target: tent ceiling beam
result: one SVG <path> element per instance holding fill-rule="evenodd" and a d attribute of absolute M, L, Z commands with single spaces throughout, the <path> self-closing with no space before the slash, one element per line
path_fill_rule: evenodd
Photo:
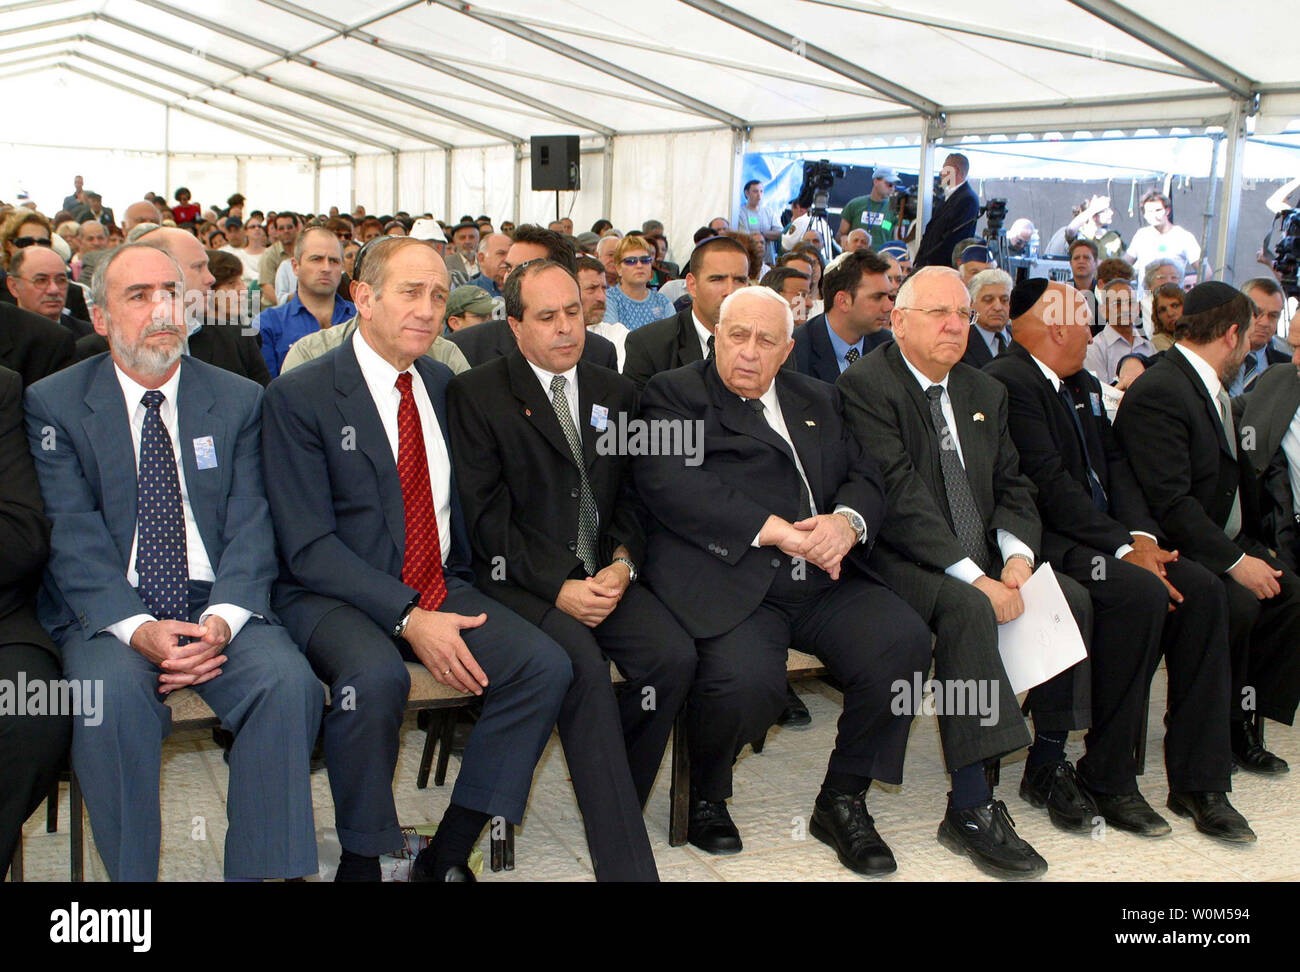
<path fill-rule="evenodd" d="M 467 128 L 509 143 L 519 143 L 520 137 L 404 94 L 394 89 L 368 80 L 360 76 L 329 67 L 303 55 L 294 53 L 219 23 L 171 6 L 158 0 L 136 0 L 136 1 L 244 44 L 256 47 L 285 60 L 366 89 Z M 390 121 L 382 121 L 385 126 L 419 141 L 430 142 L 445 150 L 452 150 L 452 144 L 398 125 Z"/>
<path fill-rule="evenodd" d="M 807 0 L 813 3 L 893 20 L 1025 46 L 1162 73 L 1189 78 L 1201 78 L 1198 73 L 1180 64 L 1171 64 L 1147 58 L 1109 52 L 1099 55 L 1098 49 L 1059 40 L 1050 40 L 1033 35 L 1001 30 L 969 21 L 947 19 L 889 7 L 869 6 L 856 0 Z"/>
<path fill-rule="evenodd" d="M 598 133 L 608 138 L 613 137 L 614 130 L 596 121 L 570 112 L 499 84 L 476 74 L 465 75 L 455 69 L 454 65 L 430 55 L 391 43 L 357 27 L 352 27 L 285 0 L 261 0 L 269 5 L 335 31 L 334 35 L 321 43 L 340 37 L 353 39 L 385 52 L 457 78 L 507 99 L 543 112 L 549 116 Z M 421 5 L 425 0 L 414 0 L 367 22 L 373 23 L 413 6 Z"/>
<path fill-rule="evenodd" d="M 1069 0 L 1069 2 L 1196 72 L 1199 76 L 1220 86 L 1240 98 L 1251 99 L 1254 93 L 1254 82 L 1226 64 L 1188 43 L 1157 24 L 1141 16 L 1113 0 Z"/>
<path fill-rule="evenodd" d="M 937 103 L 913 91 L 807 42 L 804 38 L 788 33 L 716 0 L 681 0 L 681 2 L 808 60 L 858 83 L 882 95 L 889 100 L 910 107 L 926 116 L 937 117 L 942 113 Z"/>
<path fill-rule="evenodd" d="M 487 13 L 460 0 L 429 0 L 468 17 L 546 49 L 629 84 L 649 91 L 694 113 L 715 119 L 733 128 L 745 128 L 750 124 L 743 119 L 669 87 L 547 35 L 518 24 L 512 19 Z"/>

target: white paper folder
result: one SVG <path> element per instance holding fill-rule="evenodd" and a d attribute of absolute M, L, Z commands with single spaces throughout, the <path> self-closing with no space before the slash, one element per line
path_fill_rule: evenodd
<path fill-rule="evenodd" d="M 1004 667 L 1014 692 L 1018 695 L 1044 682 L 1087 657 L 1086 648 L 1064 595 L 1049 564 L 1042 563 L 1020 590 L 1025 606 L 1024 614 L 1014 620 L 999 626 L 999 649 Z"/>

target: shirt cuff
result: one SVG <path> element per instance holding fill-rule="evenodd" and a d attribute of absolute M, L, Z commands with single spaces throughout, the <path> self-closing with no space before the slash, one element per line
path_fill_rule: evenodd
<path fill-rule="evenodd" d="M 1244 553 L 1227 569 L 1226 573 L 1230 572 L 1233 569 L 1245 559 L 1246 555 Z"/>
<path fill-rule="evenodd" d="M 146 623 L 158 620 L 150 614 L 139 614 L 127 618 L 103 629 L 125 644 L 130 646 L 134 634 L 139 627 Z"/>
<path fill-rule="evenodd" d="M 836 514 L 843 512 L 851 513 L 861 521 L 864 527 L 863 536 L 860 541 L 855 541 L 855 543 L 866 543 L 869 536 L 869 532 L 866 528 L 866 520 L 855 509 L 843 504 L 838 504 L 831 513 Z"/>
<path fill-rule="evenodd" d="M 1133 544 L 1125 544 L 1116 549 L 1114 556 L 1116 560 L 1122 560 L 1126 555 L 1134 550 Z"/>
<path fill-rule="evenodd" d="M 1142 531 L 1130 531 L 1132 538 L 1143 537 L 1150 539 L 1154 544 L 1159 542 L 1157 537 L 1149 533 Z"/>
<path fill-rule="evenodd" d="M 1031 549 L 1007 530 L 999 528 L 997 532 L 997 544 L 1002 555 L 1004 563 L 1014 554 L 1018 554 L 1027 558 L 1032 568 L 1037 565 L 1036 557 Z"/>
<path fill-rule="evenodd" d="M 986 575 L 971 558 L 965 558 L 945 569 L 945 574 L 967 584 L 971 584 Z"/>
<path fill-rule="evenodd" d="M 208 616 L 215 615 L 224 620 L 230 629 L 230 641 L 234 640 L 247 622 L 252 616 L 252 612 L 236 605 L 225 603 L 220 603 L 213 605 L 209 605 L 200 617 L 200 625 Z"/>

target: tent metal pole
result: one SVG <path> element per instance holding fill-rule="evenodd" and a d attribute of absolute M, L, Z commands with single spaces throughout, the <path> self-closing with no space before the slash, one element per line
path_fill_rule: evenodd
<path fill-rule="evenodd" d="M 353 155 L 350 162 L 351 179 L 350 190 L 350 208 L 351 212 L 355 212 L 357 204 L 357 177 L 358 173 L 357 162 L 357 156 Z"/>
<path fill-rule="evenodd" d="M 933 210 L 934 151 L 938 138 L 943 132 L 942 115 L 939 120 L 927 117 L 924 121 L 921 134 L 921 154 L 919 163 L 917 213 L 913 235 L 918 246 L 926 224 Z"/>
<path fill-rule="evenodd" d="M 400 208 L 399 201 L 400 159 L 400 152 L 392 152 L 392 207 L 390 211 L 395 214 Z"/>
<path fill-rule="evenodd" d="M 171 113 L 171 107 L 164 105 L 164 193 L 172 193 L 171 169 L 170 131 Z"/>
<path fill-rule="evenodd" d="M 606 138 L 604 147 L 602 151 L 603 163 L 601 218 L 611 219 L 610 213 L 612 209 L 614 158 L 614 142 L 612 138 Z"/>
<path fill-rule="evenodd" d="M 520 219 L 521 193 L 521 183 L 523 172 L 522 164 L 523 154 L 523 148 L 522 143 L 515 146 L 513 170 L 514 174 L 511 213 L 510 219 L 517 224 Z"/>
<path fill-rule="evenodd" d="M 733 228 L 742 195 L 742 186 L 744 174 L 744 157 L 749 147 L 750 128 L 732 128 L 733 146 L 729 184 L 729 194 L 726 204 L 726 218 Z"/>
<path fill-rule="evenodd" d="M 314 162 L 313 171 L 313 211 L 318 214 L 321 212 L 321 161 L 318 157 Z"/>
<path fill-rule="evenodd" d="M 1234 100 L 1233 108 L 1225 124 L 1226 144 L 1224 168 L 1217 209 L 1219 213 L 1214 247 L 1213 266 L 1216 278 L 1233 284 L 1235 275 L 1235 249 L 1240 213 L 1244 153 L 1248 104 L 1243 100 Z"/>
<path fill-rule="evenodd" d="M 453 193 L 452 192 L 453 158 L 452 149 L 444 149 L 444 168 L 445 172 L 444 187 L 444 218 L 450 222 L 451 218 Z"/>

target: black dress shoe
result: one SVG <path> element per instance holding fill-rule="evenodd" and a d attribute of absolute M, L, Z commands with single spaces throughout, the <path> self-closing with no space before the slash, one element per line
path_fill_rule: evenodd
<path fill-rule="evenodd" d="M 1193 819 L 1197 830 L 1205 834 L 1225 841 L 1237 843 L 1251 843 L 1257 841 L 1257 837 L 1243 816 L 1231 806 L 1225 793 L 1209 792 L 1188 792 L 1176 793 L 1171 791 L 1166 806 L 1180 817 L 1189 817 Z"/>
<path fill-rule="evenodd" d="M 729 815 L 725 801 L 714 802 L 696 799 L 691 805 L 688 827 L 688 842 L 700 849 L 713 854 L 739 854 L 743 846 L 738 830 Z"/>
<path fill-rule="evenodd" d="M 366 857 L 358 855 L 348 855 L 341 858 L 334 880 L 341 883 L 373 883 L 382 881 L 380 864 L 378 857 Z"/>
<path fill-rule="evenodd" d="M 450 882 L 476 883 L 476 878 L 466 864 L 454 864 L 442 870 L 441 875 L 435 864 L 434 848 L 432 844 L 420 851 L 410 869 L 409 879 L 411 883 Z"/>
<path fill-rule="evenodd" d="M 1093 820 L 1098 814 L 1098 807 L 1082 786 L 1071 763 L 1065 758 L 1033 768 L 1027 767 L 1020 786 L 1020 797 L 1036 808 L 1047 808 L 1052 823 L 1060 829 L 1073 832 L 1086 832 L 1091 830 Z"/>
<path fill-rule="evenodd" d="M 880 875 L 894 872 L 898 868 L 893 854 L 874 827 L 874 820 L 865 809 L 865 791 L 855 795 L 846 795 L 823 789 L 816 800 L 809 828 L 813 836 L 835 849 L 839 860 L 845 867 L 859 874 Z"/>
<path fill-rule="evenodd" d="M 1170 834 L 1172 829 L 1167 821 L 1157 813 L 1153 809 L 1140 793 L 1109 794 L 1087 789 L 1088 793 L 1094 801 L 1100 814 L 1110 826 L 1145 837 L 1162 837 Z"/>
<path fill-rule="evenodd" d="M 787 691 L 786 706 L 777 720 L 776 725 L 786 728 L 803 727 L 810 725 L 812 721 L 810 713 L 793 688 L 787 684 Z"/>
<path fill-rule="evenodd" d="M 1233 763 L 1248 771 L 1262 775 L 1279 775 L 1289 771 L 1288 763 L 1265 748 L 1259 716 L 1253 719 L 1239 720 L 1232 725 L 1231 736 Z"/>
<path fill-rule="evenodd" d="M 950 805 L 938 831 L 938 841 L 954 853 L 967 855 L 982 870 L 1001 878 L 1033 878 L 1041 875 L 1048 870 L 1047 862 L 1015 832 L 1014 823 L 1003 801 L 995 800 L 986 805 L 966 810 L 955 810 Z"/>

